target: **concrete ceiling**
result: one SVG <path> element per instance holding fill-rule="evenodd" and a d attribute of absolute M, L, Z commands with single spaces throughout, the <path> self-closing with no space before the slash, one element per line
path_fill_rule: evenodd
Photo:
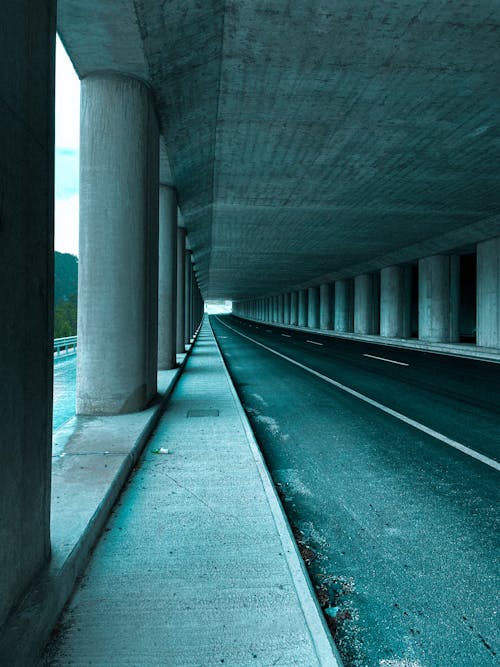
<path fill-rule="evenodd" d="M 500 233 L 500 4 L 499 0 L 146 0 L 58 0 L 58 29 L 80 76 L 103 68 L 139 77 L 153 86 L 163 134 L 162 179 L 176 185 L 200 284 L 206 298 L 241 298 L 269 294 L 293 287 L 304 286 L 459 247 Z"/>

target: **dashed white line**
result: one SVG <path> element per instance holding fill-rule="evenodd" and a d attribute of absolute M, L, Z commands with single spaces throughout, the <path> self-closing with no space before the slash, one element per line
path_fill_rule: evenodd
<path fill-rule="evenodd" d="M 271 333 L 272 333 L 272 330 L 265 329 L 267 330 L 264 331 Z"/>
<path fill-rule="evenodd" d="M 368 357 L 374 359 L 380 360 L 386 362 L 399 365 L 408 367 L 410 364 L 393 360 L 369 354 L 363 354 L 364 357 Z"/>
<path fill-rule="evenodd" d="M 240 336 L 249 340 L 259 346 L 297 366 L 343 391 L 394 417 L 399 420 L 444 443 L 481 462 L 500 472 L 500 463 L 424 425 L 364 395 L 359 392 L 344 385 L 267 346 L 238 331 L 216 317 L 217 321 Z"/>
<path fill-rule="evenodd" d="M 319 342 L 310 340 L 306 340 L 307 343 L 314 344 L 319 346 L 323 346 L 324 344 Z"/>
<path fill-rule="evenodd" d="M 283 333 L 282 332 L 281 336 L 291 338 L 291 335 Z"/>

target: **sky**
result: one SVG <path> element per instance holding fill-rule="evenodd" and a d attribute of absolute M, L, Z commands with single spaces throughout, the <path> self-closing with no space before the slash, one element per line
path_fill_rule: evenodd
<path fill-rule="evenodd" d="M 79 131 L 80 109 L 80 83 L 78 78 L 59 38 L 57 38 L 56 47 L 56 89 L 55 112 L 55 250 L 78 255 L 79 165 Z"/>

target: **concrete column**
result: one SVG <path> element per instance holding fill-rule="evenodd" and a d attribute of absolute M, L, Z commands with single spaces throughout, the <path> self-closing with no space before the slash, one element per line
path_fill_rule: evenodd
<path fill-rule="evenodd" d="M 191 251 L 186 249 L 185 254 L 185 298 L 184 321 L 184 341 L 185 345 L 189 345 L 191 341 L 191 312 L 192 290 L 192 278 L 191 255 Z"/>
<path fill-rule="evenodd" d="M 335 299 L 334 322 L 334 330 L 341 332 L 352 332 L 354 323 L 353 292 L 354 294 L 353 283 L 352 279 L 343 279 L 335 282 Z"/>
<path fill-rule="evenodd" d="M 320 294 L 319 287 L 312 287 L 308 289 L 308 311 L 307 326 L 310 328 L 319 328 L 320 300 Z"/>
<path fill-rule="evenodd" d="M 176 335 L 176 349 L 177 353 L 185 353 L 185 254 L 186 232 L 185 228 L 178 227 L 177 234 L 177 300 Z M 241 304 L 238 304 L 238 308 L 237 313 L 240 314 Z"/>
<path fill-rule="evenodd" d="M 278 307 L 278 315 L 277 322 L 282 324 L 284 320 L 284 295 L 282 294 L 277 297 Z"/>
<path fill-rule="evenodd" d="M 419 260 L 419 339 L 436 342 L 455 342 L 459 340 L 458 325 L 459 295 L 459 260 L 458 256 L 435 255 Z"/>
<path fill-rule="evenodd" d="M 156 393 L 158 318 L 158 273 L 159 139 L 158 126 L 150 92 L 144 84 L 135 79 L 113 74 L 94 74 L 83 79 L 81 86 L 80 217 L 80 246 L 78 302 L 77 408 L 78 414 L 119 414 L 142 409 Z"/>
<path fill-rule="evenodd" d="M 1 433 L 0 444 L 0 625 L 49 556 L 50 491 L 52 442 L 53 266 L 54 82 L 54 59 L 56 24 L 56 2 L 48 0 L 41 5 L 30 0 L 4 4 L 0 24 L 0 81 L 2 116 L 0 124 L 0 304 Z"/>
<path fill-rule="evenodd" d="M 177 199 L 175 191 L 172 187 L 163 185 L 160 187 L 159 212 L 159 269 L 158 330 L 158 368 L 162 370 L 171 369 L 176 366 L 176 308 L 177 286 Z"/>
<path fill-rule="evenodd" d="M 298 324 L 298 293 L 294 290 L 290 295 L 290 325 L 297 326 Z"/>
<path fill-rule="evenodd" d="M 373 273 L 369 274 L 364 274 L 355 277 L 354 292 L 354 332 L 360 334 L 379 334 L 379 303 L 378 276 Z"/>
<path fill-rule="evenodd" d="M 320 286 L 320 328 L 326 330 L 333 330 L 333 311 L 334 305 L 332 284 L 324 284 Z"/>
<path fill-rule="evenodd" d="M 477 345 L 500 348 L 500 236 L 487 241 L 479 243 L 477 247 Z"/>
<path fill-rule="evenodd" d="M 387 267 L 381 270 L 380 295 L 380 335 L 385 337 L 406 338 L 411 337 L 411 267 L 404 265 Z"/>
<path fill-rule="evenodd" d="M 285 293 L 284 296 L 284 319 L 283 317 L 284 324 L 290 324 L 291 304 L 291 297 L 290 293 Z"/>
<path fill-rule="evenodd" d="M 306 289 L 298 291 L 298 326 L 306 327 L 308 322 L 308 294 Z"/>

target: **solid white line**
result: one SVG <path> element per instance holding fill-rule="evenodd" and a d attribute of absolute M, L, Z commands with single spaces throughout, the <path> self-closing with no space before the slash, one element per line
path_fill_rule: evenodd
<path fill-rule="evenodd" d="M 216 319 L 222 324 L 239 335 L 249 340 L 255 344 L 284 359 L 321 379 L 331 384 L 341 390 L 369 404 L 432 437 L 458 450 L 500 472 L 500 463 L 434 430 L 352 389 L 312 369 L 289 357 L 280 353 L 265 345 L 240 332 L 223 322 L 216 315 Z"/>
<path fill-rule="evenodd" d="M 307 344 L 308 343 L 314 344 L 319 346 L 323 346 L 324 344 L 322 343 L 310 340 L 306 340 Z"/>
<path fill-rule="evenodd" d="M 292 337 L 288 334 L 286 334 L 282 333 L 281 336 L 290 338 Z"/>
<path fill-rule="evenodd" d="M 399 365 L 404 366 L 409 366 L 409 364 L 407 363 L 397 361 L 377 356 L 369 354 L 363 354 L 364 357 L 367 357 L 383 361 L 390 363 Z"/>

